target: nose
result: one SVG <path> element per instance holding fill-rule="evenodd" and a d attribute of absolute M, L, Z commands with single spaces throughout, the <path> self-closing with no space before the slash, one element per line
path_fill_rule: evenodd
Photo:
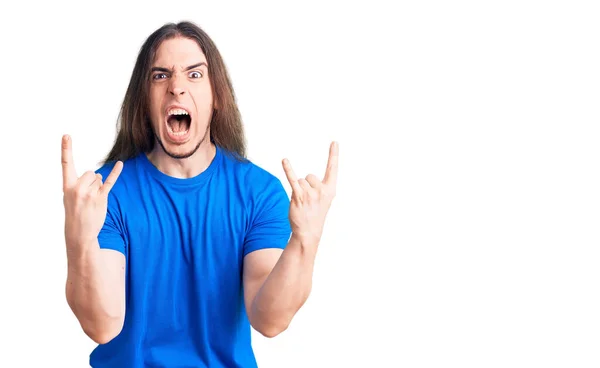
<path fill-rule="evenodd" d="M 181 95 L 183 95 L 185 93 L 184 89 L 179 87 L 174 87 L 176 88 L 172 88 L 170 91 L 171 94 L 176 96 Z"/>
<path fill-rule="evenodd" d="M 171 82 L 169 87 L 169 91 L 172 95 L 177 96 L 182 95 L 186 92 L 184 88 L 183 83 L 178 80 L 178 79 L 180 79 L 175 77 L 171 79 Z"/>

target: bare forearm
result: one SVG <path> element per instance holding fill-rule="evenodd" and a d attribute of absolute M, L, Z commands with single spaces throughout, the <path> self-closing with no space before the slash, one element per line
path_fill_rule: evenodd
<path fill-rule="evenodd" d="M 286 329 L 293 317 L 305 302 L 310 294 L 316 250 L 316 244 L 310 245 L 292 237 L 275 266 L 254 298 L 251 310 L 252 325 L 260 326 L 266 335 L 273 336 Z"/>
<path fill-rule="evenodd" d="M 66 295 L 68 303 L 79 321 L 85 333 L 97 343 L 106 343 L 119 333 L 122 327 L 124 316 L 124 295 L 121 295 L 120 280 L 122 273 L 113 269 L 115 264 L 110 264 L 102 253 L 97 241 L 85 246 L 68 247 L 68 274 L 66 286 Z"/>

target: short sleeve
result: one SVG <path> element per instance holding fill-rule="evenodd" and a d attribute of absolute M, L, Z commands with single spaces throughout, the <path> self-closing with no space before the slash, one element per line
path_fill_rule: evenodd
<path fill-rule="evenodd" d="M 109 194 L 107 215 L 103 226 L 98 236 L 98 241 L 101 249 L 110 249 L 118 251 L 125 254 L 125 242 L 122 229 L 119 212 L 114 204 L 115 198 L 110 194 Z"/>
<path fill-rule="evenodd" d="M 261 191 L 254 202 L 253 216 L 250 227 L 245 236 L 243 254 L 245 256 L 249 253 L 258 250 L 268 248 L 277 248 L 284 249 L 288 243 L 291 233 L 291 227 L 289 221 L 289 211 L 290 201 L 281 183 L 277 178 L 273 177 L 264 190 Z"/>

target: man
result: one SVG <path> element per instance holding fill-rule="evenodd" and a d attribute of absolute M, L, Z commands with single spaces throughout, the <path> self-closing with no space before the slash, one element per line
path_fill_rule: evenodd
<path fill-rule="evenodd" d="M 273 337 L 285 330 L 310 293 L 314 261 L 327 213 L 335 194 L 338 153 L 337 143 L 332 143 L 323 182 L 313 175 L 298 179 L 287 160 L 282 160 L 283 168 L 293 191 L 291 201 L 277 178 L 246 159 L 243 129 L 228 74 L 216 46 L 200 28 L 188 22 L 163 26 L 150 35 L 140 50 L 122 106 L 119 129 L 115 143 L 100 169 L 87 172 L 78 178 L 74 170 L 71 139 L 65 134 L 62 143 L 62 157 L 65 216 L 65 236 L 68 258 L 67 301 L 86 334 L 100 345 L 90 354 L 90 364 L 95 367 L 256 367 L 250 339 L 251 326 L 265 336 Z"/>

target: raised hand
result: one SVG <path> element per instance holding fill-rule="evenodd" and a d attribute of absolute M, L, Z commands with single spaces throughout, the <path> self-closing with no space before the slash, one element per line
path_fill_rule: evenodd
<path fill-rule="evenodd" d="M 297 238 L 306 244 L 312 244 L 316 246 L 319 242 L 323 231 L 326 216 L 336 193 L 338 165 L 338 154 L 339 150 L 337 142 L 332 142 L 330 146 L 329 155 L 326 171 L 322 181 L 318 179 L 315 175 L 310 174 L 303 178 L 298 179 L 288 160 L 284 159 L 282 162 L 286 176 L 292 188 L 292 192 L 289 215 L 290 222 L 292 229 L 292 236 Z"/>
<path fill-rule="evenodd" d="M 82 247 L 96 239 L 104 223 L 107 211 L 108 195 L 120 174 L 123 166 L 122 162 L 117 162 L 103 184 L 101 174 L 96 174 L 92 171 L 87 171 L 78 179 L 73 161 L 71 138 L 66 134 L 62 139 L 62 152 L 61 156 L 63 177 L 63 185 L 65 216 L 65 238 L 68 249 Z"/>

